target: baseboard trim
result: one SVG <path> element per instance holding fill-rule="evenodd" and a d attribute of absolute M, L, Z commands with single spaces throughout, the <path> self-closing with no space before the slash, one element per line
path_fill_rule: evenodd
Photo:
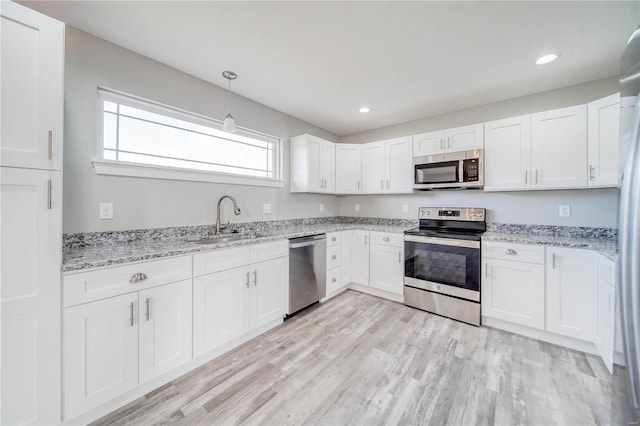
<path fill-rule="evenodd" d="M 397 302 L 404 303 L 404 296 L 377 289 L 371 287 L 358 284 L 354 283 L 350 283 L 347 288 L 357 291 L 371 295 L 383 298 Z"/>

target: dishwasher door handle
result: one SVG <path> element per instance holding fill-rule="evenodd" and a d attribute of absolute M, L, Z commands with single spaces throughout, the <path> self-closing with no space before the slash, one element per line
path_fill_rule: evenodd
<path fill-rule="evenodd" d="M 302 243 L 290 244 L 289 247 L 290 248 L 292 249 L 305 247 L 315 245 L 320 243 L 325 240 L 313 240 L 315 241 L 304 242 Z"/>

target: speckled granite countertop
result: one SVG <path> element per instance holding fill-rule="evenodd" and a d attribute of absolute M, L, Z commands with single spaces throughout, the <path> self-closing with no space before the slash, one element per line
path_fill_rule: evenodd
<path fill-rule="evenodd" d="M 166 257 L 191 254 L 244 245 L 264 243 L 309 235 L 357 229 L 383 232 L 400 233 L 417 225 L 417 221 L 375 219 L 364 219 L 360 222 L 350 218 L 339 218 L 262 222 L 256 222 L 248 224 L 232 224 L 232 228 L 242 232 L 250 231 L 259 233 L 262 237 L 229 242 L 209 244 L 196 244 L 188 240 L 202 239 L 213 234 L 213 226 L 201 226 L 168 228 L 153 230 L 135 230 L 131 231 L 65 235 L 63 251 L 63 272 L 68 272 Z"/>
<path fill-rule="evenodd" d="M 568 227 L 540 226 L 491 224 L 482 237 L 482 241 L 498 241 L 525 244 L 532 244 L 574 248 L 581 248 L 593 250 L 613 261 L 617 261 L 617 230 L 608 228 L 590 228 Z"/>

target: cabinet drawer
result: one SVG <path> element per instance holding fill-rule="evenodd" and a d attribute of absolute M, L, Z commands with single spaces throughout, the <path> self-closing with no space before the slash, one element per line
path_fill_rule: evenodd
<path fill-rule="evenodd" d="M 403 234 L 384 233 L 378 232 L 370 232 L 371 240 L 371 244 L 383 245 L 402 248 L 404 244 L 404 238 Z"/>
<path fill-rule="evenodd" d="M 251 248 L 248 246 L 233 248 L 223 249 L 205 253 L 197 254 L 193 256 L 193 272 L 194 276 L 198 276 L 230 269 L 250 264 L 251 260 Z"/>
<path fill-rule="evenodd" d="M 191 256 L 180 257 L 151 261 L 69 275 L 64 277 L 64 306 L 67 307 L 123 294 L 160 285 L 179 281 L 191 278 Z"/>
<path fill-rule="evenodd" d="M 336 245 L 340 245 L 341 240 L 341 236 L 339 231 L 334 233 L 327 233 L 326 236 L 327 247 L 335 246 Z"/>
<path fill-rule="evenodd" d="M 326 265 L 327 269 L 335 268 L 341 265 L 341 246 L 332 246 L 327 248 L 327 252 Z"/>
<path fill-rule="evenodd" d="M 326 294 L 328 295 L 334 291 L 341 287 L 341 267 L 330 269 L 327 273 Z"/>
<path fill-rule="evenodd" d="M 490 242 L 482 242 L 482 257 L 487 258 L 518 261 L 541 264 L 544 264 L 545 255 L 544 246 L 538 245 L 516 244 L 512 243 Z"/>
<path fill-rule="evenodd" d="M 261 244 L 251 245 L 251 263 L 255 263 L 273 259 L 288 256 L 289 250 L 288 244 L 288 240 L 283 240 L 274 242 Z"/>

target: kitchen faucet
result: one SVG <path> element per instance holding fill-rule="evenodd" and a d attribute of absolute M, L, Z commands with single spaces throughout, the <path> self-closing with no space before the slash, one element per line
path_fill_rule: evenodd
<path fill-rule="evenodd" d="M 217 204 L 217 208 L 216 229 L 216 235 L 221 233 L 220 232 L 222 228 L 222 227 L 220 223 L 220 212 L 221 202 L 226 198 L 230 199 L 233 203 L 234 207 L 234 211 L 235 215 L 240 215 L 241 211 L 237 204 L 235 199 L 232 196 L 228 195 L 224 195 L 218 200 Z M 227 225 L 225 227 L 229 225 L 227 223 Z"/>

